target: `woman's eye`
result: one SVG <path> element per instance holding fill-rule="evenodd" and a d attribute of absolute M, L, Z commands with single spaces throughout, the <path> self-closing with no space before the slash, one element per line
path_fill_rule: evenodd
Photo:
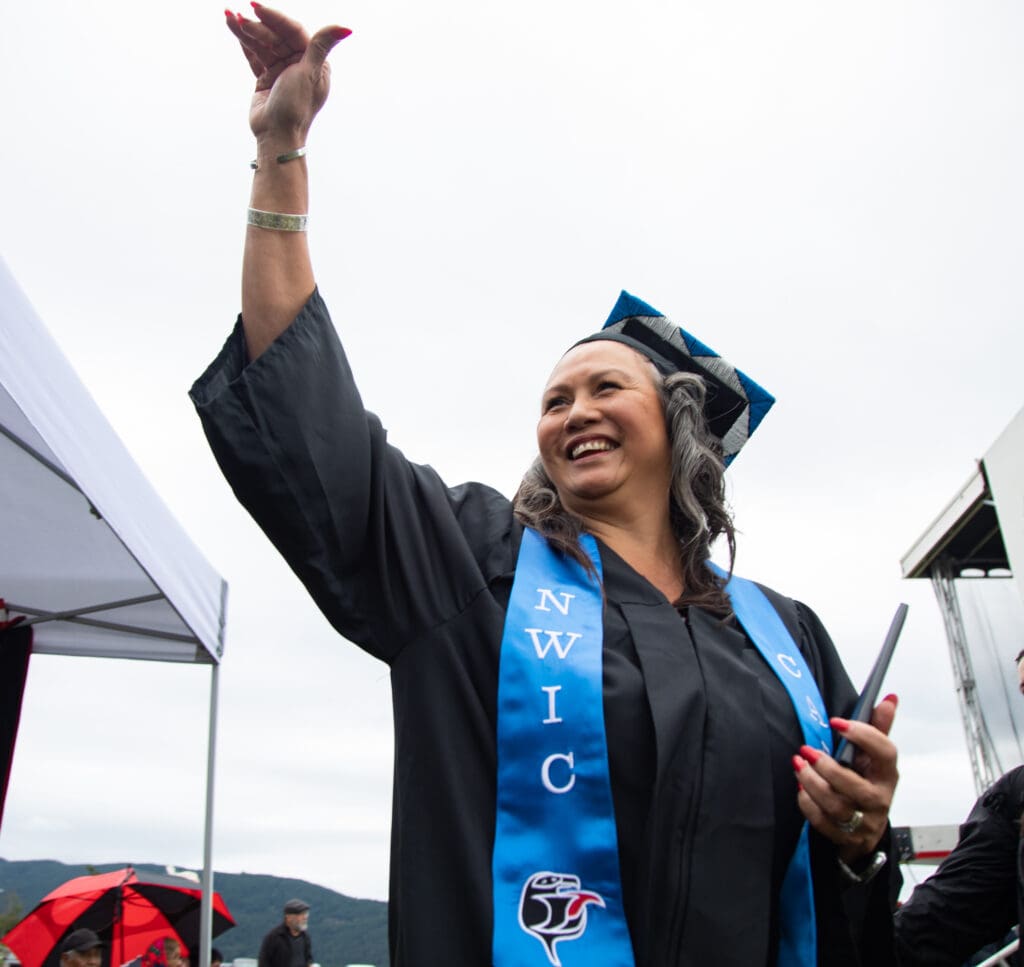
<path fill-rule="evenodd" d="M 613 381 L 606 380 L 599 383 L 597 388 L 599 392 L 619 389 L 620 385 Z"/>
<path fill-rule="evenodd" d="M 545 401 L 543 411 L 546 413 L 567 403 L 566 397 L 553 397 Z"/>

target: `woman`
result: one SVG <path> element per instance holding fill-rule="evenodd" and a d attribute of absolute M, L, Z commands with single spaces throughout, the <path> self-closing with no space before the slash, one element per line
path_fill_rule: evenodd
<path fill-rule="evenodd" d="M 156 941 L 148 948 L 138 961 L 142 967 L 181 967 L 184 961 L 179 941 L 173 937 L 167 936 Z"/>
<path fill-rule="evenodd" d="M 328 26 L 309 38 L 297 23 L 254 2 L 256 19 L 226 15 L 257 79 L 250 115 L 258 153 L 243 266 L 242 315 L 224 350 L 191 391 L 215 454 L 235 490 L 340 633 L 390 665 L 395 709 L 395 790 L 391 857 L 390 940 L 393 965 L 482 965 L 885 964 L 890 958 L 893 863 L 872 879 L 885 857 L 888 810 L 897 776 L 895 748 L 887 738 L 896 699 L 881 702 L 870 725 L 832 720 L 860 748 L 857 771 L 846 770 L 807 741 L 829 743 L 824 711 L 849 711 L 854 693 L 823 627 L 807 608 L 779 595 L 717 577 L 704 565 L 715 537 L 734 538 L 722 495 L 723 443 L 706 429 L 705 380 L 677 371 L 656 318 L 650 346 L 614 326 L 563 355 L 544 390 L 538 432 L 539 459 L 513 502 L 480 483 L 448 488 L 431 469 L 406 462 L 362 404 L 314 280 L 301 218 L 307 211 L 306 135 L 329 90 L 328 53 L 349 31 Z M 784 650 L 789 676 L 812 690 L 809 716 L 782 672 L 762 657 L 762 638 Z M 616 326 L 658 314 L 626 296 Z M 740 599 L 766 603 L 766 632 Z"/>

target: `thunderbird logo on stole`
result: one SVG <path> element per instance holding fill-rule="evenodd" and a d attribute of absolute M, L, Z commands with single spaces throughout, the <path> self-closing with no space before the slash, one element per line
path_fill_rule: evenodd
<path fill-rule="evenodd" d="M 580 889 L 580 879 L 576 875 L 543 871 L 533 874 L 524 885 L 520 899 L 519 922 L 523 930 L 540 940 L 553 967 L 562 967 L 555 946 L 559 941 L 578 939 L 587 929 L 587 905 L 593 903 L 605 907 L 604 899 L 597 893 Z"/>

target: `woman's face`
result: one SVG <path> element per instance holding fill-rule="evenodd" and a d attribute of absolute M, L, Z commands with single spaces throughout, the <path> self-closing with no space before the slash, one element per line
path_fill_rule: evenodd
<path fill-rule="evenodd" d="M 543 393 L 537 433 L 540 458 L 566 509 L 578 514 L 599 513 L 603 507 L 628 507 L 627 501 L 637 501 L 636 507 L 667 506 L 671 471 L 671 457 L 663 410 L 657 384 L 658 375 L 651 362 L 628 346 L 613 341 L 599 340 L 575 347 L 564 355 L 554 370 Z"/>

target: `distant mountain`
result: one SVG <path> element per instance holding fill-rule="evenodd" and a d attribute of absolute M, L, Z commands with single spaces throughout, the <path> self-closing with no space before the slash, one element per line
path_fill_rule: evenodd
<path fill-rule="evenodd" d="M 214 873 L 214 887 L 224 900 L 237 924 L 213 941 L 228 961 L 244 957 L 256 958 L 263 935 L 282 918 L 282 906 L 291 897 L 300 897 L 311 905 L 310 933 L 315 960 L 323 967 L 343 967 L 348 964 L 371 964 L 377 967 L 389 967 L 387 943 L 387 904 L 382 901 L 354 899 L 324 887 L 301 880 L 256 874 Z M 0 858 L 0 914 L 14 901 L 19 902 L 25 915 L 48 893 L 70 878 L 119 868 L 125 864 L 68 865 L 53 861 L 8 861 Z M 166 874 L 166 867 L 149 864 L 134 864 L 141 877 L 147 872 Z"/>

